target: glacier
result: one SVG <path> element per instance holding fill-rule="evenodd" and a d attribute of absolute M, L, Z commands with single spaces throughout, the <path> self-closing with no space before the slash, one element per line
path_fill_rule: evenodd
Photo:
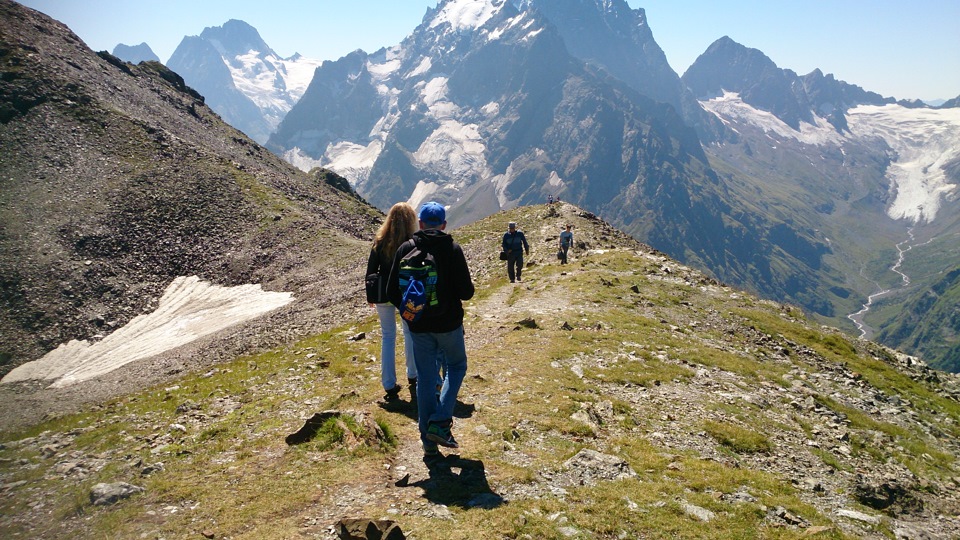
<path fill-rule="evenodd" d="M 919 109 L 907 108 L 900 105 L 880 106 L 860 106 L 847 112 L 851 134 L 856 136 L 881 138 L 896 153 L 886 172 L 896 196 L 888 211 L 890 217 L 897 220 L 906 220 L 914 223 L 933 222 L 944 200 L 956 197 L 958 186 L 948 182 L 942 166 L 960 157 L 960 109 Z"/>
<path fill-rule="evenodd" d="M 757 109 L 746 103 L 735 92 L 724 92 L 722 97 L 701 101 L 701 105 L 735 131 L 738 125 L 750 125 L 764 130 L 768 135 L 789 138 L 808 145 L 833 145 L 842 147 L 845 140 L 870 139 L 883 141 L 891 150 L 891 162 L 886 171 L 886 177 L 895 196 L 887 211 L 888 216 L 895 220 L 904 220 L 917 224 L 934 220 L 944 200 L 955 198 L 959 187 L 948 182 L 943 167 L 951 161 L 960 158 L 960 109 L 909 108 L 895 104 L 876 106 L 861 105 L 847 111 L 848 133 L 840 133 L 822 117 L 815 115 L 815 124 L 801 122 L 799 132 L 769 112 Z"/>

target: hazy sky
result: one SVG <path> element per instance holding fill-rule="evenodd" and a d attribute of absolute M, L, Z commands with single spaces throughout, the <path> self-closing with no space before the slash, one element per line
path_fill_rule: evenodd
<path fill-rule="evenodd" d="M 960 0 L 627 0 L 631 7 L 645 9 L 653 35 L 680 76 L 713 41 L 725 35 L 746 46 L 762 51 L 778 65 L 803 75 L 817 68 L 871 91 L 901 99 L 944 99 L 960 96 Z M 308 57 L 334 60 L 358 48 L 369 52 L 398 43 L 420 23 L 427 8 L 437 6 L 434 0 L 18 0 L 65 23 L 93 49 L 111 51 L 119 43 L 135 45 L 146 41 L 162 61 L 167 61 L 185 35 L 199 35 L 203 29 L 237 18 L 254 26 L 268 45 L 284 58 L 298 52 Z"/>

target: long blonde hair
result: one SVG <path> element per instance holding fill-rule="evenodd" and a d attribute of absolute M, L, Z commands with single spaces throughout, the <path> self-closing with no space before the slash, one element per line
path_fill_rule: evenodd
<path fill-rule="evenodd" d="M 418 228 L 418 220 L 414 208 L 406 202 L 400 202 L 393 205 L 388 212 L 384 222 L 376 233 L 373 244 L 374 249 L 382 248 L 382 252 L 391 255 L 396 252 L 400 245 L 409 239 Z"/>

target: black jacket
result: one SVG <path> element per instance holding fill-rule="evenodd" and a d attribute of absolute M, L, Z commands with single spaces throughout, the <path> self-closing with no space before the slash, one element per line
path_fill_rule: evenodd
<path fill-rule="evenodd" d="M 465 257 L 460 246 L 454 241 L 452 236 L 438 230 L 422 230 L 415 233 L 412 239 L 401 245 L 395 254 L 389 275 L 387 288 L 389 301 L 399 308 L 403 293 L 400 289 L 398 268 L 400 260 L 415 247 L 433 255 L 437 265 L 437 293 L 440 303 L 436 309 L 432 309 L 419 320 L 408 325 L 412 333 L 440 333 L 451 332 L 462 326 L 464 313 L 462 301 L 471 299 L 475 291 Z"/>
<path fill-rule="evenodd" d="M 518 230 L 517 229 L 514 233 L 506 232 L 503 237 L 502 244 L 502 249 L 514 256 L 522 256 L 524 250 L 525 251 L 529 252 L 529 246 L 523 232 Z"/>
<path fill-rule="evenodd" d="M 386 291 L 387 280 L 393 260 L 393 254 L 384 253 L 381 245 L 376 248 L 372 248 L 369 257 L 365 276 L 372 274 L 378 274 L 381 276 L 380 283 L 384 293 Z"/>

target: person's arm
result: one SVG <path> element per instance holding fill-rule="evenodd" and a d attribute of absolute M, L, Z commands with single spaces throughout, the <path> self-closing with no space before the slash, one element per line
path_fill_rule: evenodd
<path fill-rule="evenodd" d="M 508 237 L 509 233 L 505 233 L 502 240 L 502 250 L 509 253 L 511 250 L 508 244 Z"/>
<path fill-rule="evenodd" d="M 527 255 L 529 255 L 529 245 L 524 235 L 521 231 L 520 235 L 521 241 L 524 249 Z"/>
<path fill-rule="evenodd" d="M 399 309 L 402 301 L 402 294 L 399 288 L 399 262 L 408 251 L 404 243 L 397 251 L 394 257 L 387 279 L 387 295 L 389 302 Z"/>
<path fill-rule="evenodd" d="M 380 259 L 376 249 L 371 249 L 370 256 L 369 254 L 368 261 L 365 276 L 375 273 L 380 273 Z"/>
<path fill-rule="evenodd" d="M 453 251 L 451 262 L 453 263 L 454 275 L 454 284 L 457 295 L 460 300 L 468 300 L 474 296 L 475 289 L 463 251 L 458 244 Z"/>

